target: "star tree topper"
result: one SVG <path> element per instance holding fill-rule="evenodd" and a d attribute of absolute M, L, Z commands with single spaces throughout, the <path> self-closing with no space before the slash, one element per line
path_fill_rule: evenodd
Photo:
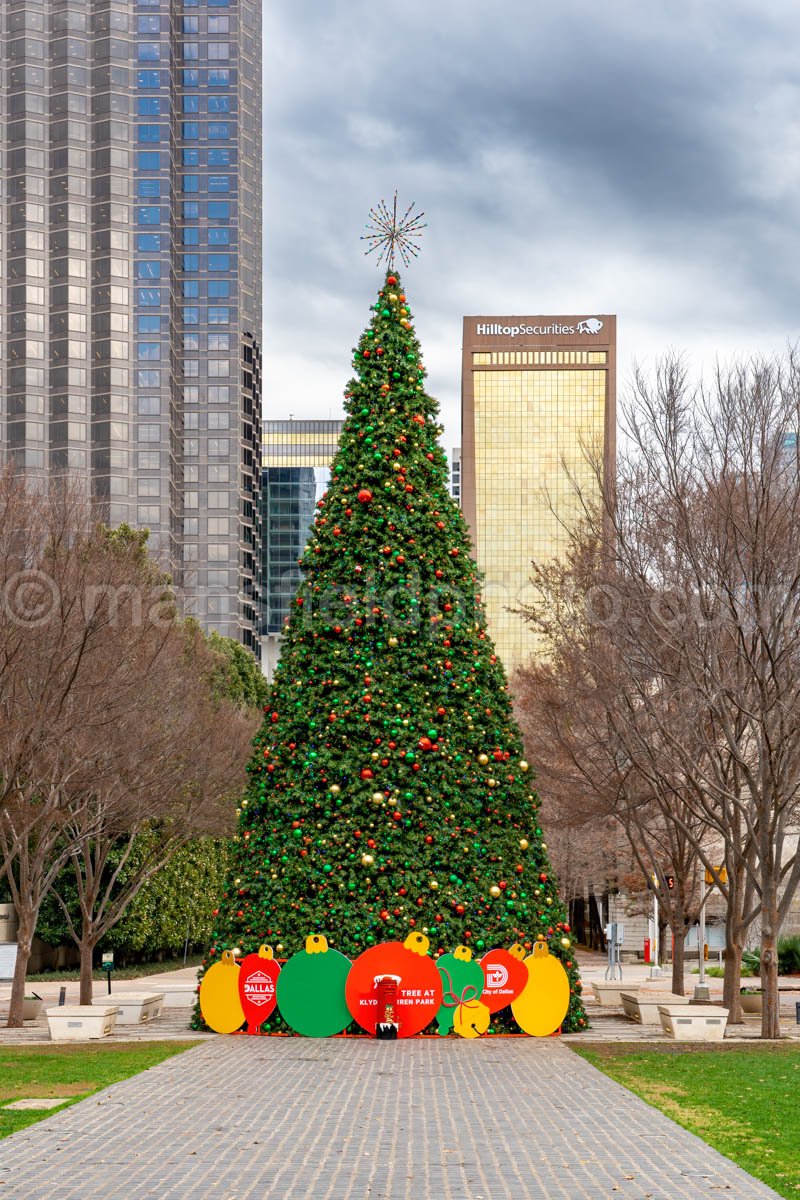
<path fill-rule="evenodd" d="M 397 203 L 397 192 L 395 192 L 391 211 L 383 199 L 376 207 L 370 209 L 370 219 L 366 227 L 370 231 L 360 238 L 370 243 L 365 255 L 378 251 L 377 265 L 385 261 L 388 268 L 393 270 L 398 252 L 404 266 L 408 266 L 412 258 L 418 255 L 420 247 L 417 239 L 427 224 L 422 222 L 424 211 L 413 215 L 414 203 L 410 204 L 403 215 L 398 218 Z"/>

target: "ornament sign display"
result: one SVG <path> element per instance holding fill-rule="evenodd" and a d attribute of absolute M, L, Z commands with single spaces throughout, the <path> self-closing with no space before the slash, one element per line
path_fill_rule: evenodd
<path fill-rule="evenodd" d="M 207 969 L 200 985 L 199 996 L 200 1006 L 204 1021 L 215 1032 L 225 1034 L 233 1033 L 244 1024 L 245 1016 L 240 1000 L 238 987 L 239 967 L 231 950 L 225 950 L 221 956 L 221 960 Z"/>
<path fill-rule="evenodd" d="M 522 993 L 512 1004 L 512 1013 L 517 1023 L 524 1032 L 532 1036 L 549 1036 L 561 1026 L 568 1011 L 570 995 L 569 978 L 560 961 L 550 954 L 545 939 L 538 938 L 532 954 L 525 961 L 528 973 L 528 981 Z"/>
<path fill-rule="evenodd" d="M 409 1037 L 422 1031 L 435 1017 L 442 1001 L 441 979 L 435 963 L 428 955 L 429 939 L 421 934 L 412 934 L 403 942 L 389 942 L 369 948 L 354 961 L 346 985 L 347 1006 L 351 1015 L 366 1032 L 375 1035 L 377 1022 L 384 1020 L 380 1008 L 381 979 L 391 976 L 396 984 L 396 999 L 393 1007 L 398 1038 Z"/>
<path fill-rule="evenodd" d="M 238 987 L 241 1006 L 248 1024 L 248 1033 L 256 1034 L 275 1009 L 277 1001 L 276 985 L 280 970 L 279 964 L 274 960 L 272 948 L 262 945 L 257 953 L 246 956 L 240 966 L 238 974 Z"/>
<path fill-rule="evenodd" d="M 475 1015 L 483 987 L 484 979 L 480 964 L 473 961 L 471 948 L 461 945 L 453 953 L 440 956 L 435 963 L 442 979 L 443 991 L 442 1004 L 437 1015 L 438 1033 L 443 1036 L 449 1032 L 458 1016 L 459 1032 L 470 1029 L 470 1014 Z M 461 1009 L 466 1005 L 471 1011 L 462 1014 Z M 462 1036 L 477 1036 L 465 1032 Z"/>
<path fill-rule="evenodd" d="M 281 1016 L 295 1032 L 310 1037 L 329 1037 L 343 1031 L 352 1019 L 345 1000 L 345 985 L 351 969 L 351 962 L 341 953 L 328 947 L 327 938 L 316 933 L 306 938 L 305 949 L 289 959 L 279 974 L 276 988 L 277 1000 Z"/>
<path fill-rule="evenodd" d="M 523 948 L 518 942 L 508 950 L 499 948 L 489 951 L 480 962 L 483 980 L 482 990 L 480 998 L 492 1014 L 499 1011 L 513 1002 L 523 991 L 528 981 L 528 971 L 524 961 L 525 953 Z"/>

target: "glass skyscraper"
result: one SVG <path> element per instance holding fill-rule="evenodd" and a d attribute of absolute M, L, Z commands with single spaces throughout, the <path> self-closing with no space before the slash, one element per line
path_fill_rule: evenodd
<path fill-rule="evenodd" d="M 315 514 L 316 504 L 327 486 L 330 475 L 330 464 L 336 452 L 343 422 L 338 420 L 289 420 L 264 422 L 262 489 L 261 493 L 263 538 L 262 595 L 264 647 L 263 662 L 265 671 L 270 678 L 280 653 L 280 634 L 301 580 L 298 560 L 303 554 Z"/>
<path fill-rule="evenodd" d="M 0 448 L 20 469 L 49 474 L 67 472 L 88 478 L 112 525 L 125 521 L 151 530 L 151 546 L 164 556 L 190 610 L 206 625 L 258 649 L 260 521 L 257 499 L 260 448 L 261 206 L 260 4 L 255 0 L 3 0 L 0 12 L 3 57 L 0 132 L 4 183 L 0 211 L 3 302 Z"/>
<path fill-rule="evenodd" d="M 616 438 L 616 317 L 464 317 L 462 398 L 461 505 L 472 534 L 476 558 L 485 578 L 483 592 L 490 632 L 508 672 L 526 663 L 537 650 L 535 638 L 515 609 L 535 598 L 530 582 L 532 560 L 543 563 L 564 553 L 568 545 L 567 529 L 582 513 L 576 486 L 585 499 L 599 498 L 598 478 L 590 460 L 599 457 L 604 477 L 610 478 L 614 469 Z"/>

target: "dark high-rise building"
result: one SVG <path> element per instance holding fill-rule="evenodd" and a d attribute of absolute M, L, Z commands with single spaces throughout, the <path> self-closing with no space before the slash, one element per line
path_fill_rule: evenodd
<path fill-rule="evenodd" d="M 204 625 L 258 647 L 261 264 L 261 21 L 259 0 L 3 0 L 0 10 L 2 53 L 0 252 L 3 262 L 0 405 L 0 450 L 29 473 L 71 473 L 88 479 L 113 525 L 125 521 L 151 530 L 151 545 L 165 557 L 188 604 Z"/>
<path fill-rule="evenodd" d="M 314 517 L 316 504 L 327 486 L 330 475 L 330 464 L 336 452 L 343 422 L 339 420 L 289 420 L 265 421 L 262 454 L 263 465 L 261 498 L 263 538 L 262 585 L 263 633 L 263 667 L 270 678 L 280 654 L 280 634 L 301 580 L 301 573 L 298 561 L 304 551 Z"/>

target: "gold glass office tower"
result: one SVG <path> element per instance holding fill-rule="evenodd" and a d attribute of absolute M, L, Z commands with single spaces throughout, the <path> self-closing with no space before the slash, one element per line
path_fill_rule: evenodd
<path fill-rule="evenodd" d="M 464 318 L 462 377 L 462 507 L 471 530 L 477 561 L 485 576 L 484 595 L 490 632 L 508 672 L 527 662 L 536 650 L 536 639 L 517 613 L 511 610 L 531 599 L 530 563 L 558 556 L 567 547 L 564 526 L 579 514 L 575 483 L 583 490 L 597 491 L 597 480 L 586 455 L 600 452 L 607 476 L 613 469 L 615 451 L 616 317 L 600 316 L 473 316 Z"/>

